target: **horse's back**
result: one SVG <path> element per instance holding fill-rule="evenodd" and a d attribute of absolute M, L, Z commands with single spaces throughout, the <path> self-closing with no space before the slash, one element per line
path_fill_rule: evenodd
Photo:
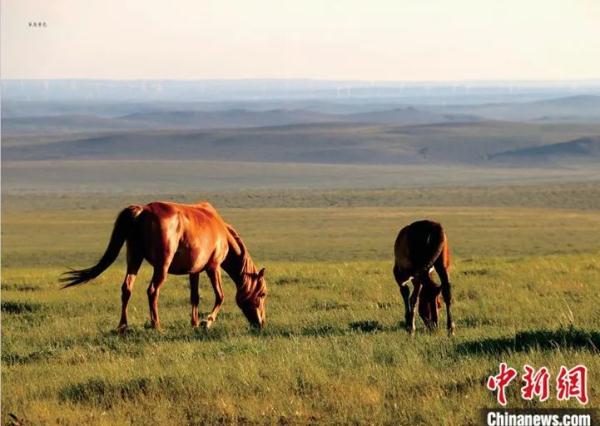
<path fill-rule="evenodd" d="M 228 233 L 226 224 L 215 208 L 209 202 L 202 202 L 195 204 L 183 204 L 170 202 L 159 201 L 146 204 L 143 213 L 146 213 L 148 219 L 156 223 L 164 230 L 170 229 L 181 237 L 187 234 L 188 238 L 213 235 L 215 237 L 221 234 L 226 236 Z"/>
<path fill-rule="evenodd" d="M 161 201 L 155 201 L 144 206 L 138 222 L 138 237 L 137 242 L 145 254 L 146 258 L 152 265 L 164 257 L 168 258 L 172 257 L 171 273 L 186 273 L 202 270 L 208 264 L 222 261 L 227 252 L 229 235 L 225 223 L 216 210 L 210 203 L 206 202 L 195 204 L 183 204 Z"/>
<path fill-rule="evenodd" d="M 202 214 L 206 216 L 211 216 L 222 220 L 216 209 L 208 202 L 205 201 L 194 204 L 186 204 L 163 201 L 154 201 L 143 206 L 143 210 L 152 214 L 160 218 L 167 218 L 177 214 L 181 214 L 193 216 L 193 215 Z"/>
<path fill-rule="evenodd" d="M 224 221 L 214 207 L 209 202 L 203 202 L 196 204 L 184 204 L 161 201 L 156 201 L 145 205 L 142 212 L 146 218 L 156 223 L 164 226 L 176 222 L 183 227 L 189 226 L 210 227 L 215 226 L 219 228 L 225 228 Z"/>

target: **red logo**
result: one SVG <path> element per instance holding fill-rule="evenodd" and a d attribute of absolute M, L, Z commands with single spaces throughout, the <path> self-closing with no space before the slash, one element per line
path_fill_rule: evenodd
<path fill-rule="evenodd" d="M 560 401 L 566 401 L 574 398 L 578 400 L 580 404 L 584 405 L 588 403 L 587 384 L 587 368 L 583 365 L 578 365 L 570 369 L 561 365 L 556 381 L 556 398 Z M 524 383 L 521 388 L 521 397 L 525 400 L 532 400 L 537 397 L 541 403 L 548 400 L 550 395 L 550 372 L 548 368 L 544 366 L 537 370 L 526 363 L 523 368 L 524 372 L 521 378 Z M 499 373 L 488 377 L 486 384 L 487 389 L 493 392 L 497 392 L 497 402 L 505 407 L 507 403 L 506 394 L 506 389 L 517 375 L 517 371 L 503 362 L 499 366 Z"/>
<path fill-rule="evenodd" d="M 508 367 L 506 363 L 501 363 L 499 367 L 500 371 L 498 375 L 489 377 L 487 383 L 487 388 L 492 391 L 497 391 L 497 400 L 501 405 L 505 406 L 507 402 L 506 399 L 505 389 L 510 383 L 517 375 L 517 371 L 515 369 Z"/>
<path fill-rule="evenodd" d="M 588 400 L 587 391 L 587 368 L 582 365 L 578 365 L 569 370 L 565 366 L 561 366 L 556 382 L 557 388 L 557 400 L 568 400 L 572 398 L 575 398 L 583 405 L 587 404 Z"/>
<path fill-rule="evenodd" d="M 537 371 L 531 366 L 526 364 L 524 367 L 525 374 L 522 376 L 522 380 L 526 383 L 521 387 L 521 395 L 524 400 L 532 400 L 536 395 L 541 402 L 546 401 L 549 397 L 549 382 L 550 374 L 548 368 L 542 367 Z"/>

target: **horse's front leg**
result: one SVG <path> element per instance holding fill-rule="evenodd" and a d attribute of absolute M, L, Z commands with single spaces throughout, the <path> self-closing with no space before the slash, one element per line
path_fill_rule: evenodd
<path fill-rule="evenodd" d="M 449 335 L 455 335 L 455 324 L 453 320 L 452 315 L 451 309 L 452 301 L 451 283 L 450 283 L 447 269 L 443 261 L 442 256 L 436 261 L 434 267 L 439 276 L 441 281 L 441 285 L 442 297 L 443 297 L 447 312 L 447 327 Z"/>
<path fill-rule="evenodd" d="M 413 292 L 410 298 L 410 307 L 411 311 L 410 324 L 410 329 L 411 333 L 414 333 L 416 328 L 415 323 L 415 312 L 417 308 L 417 304 L 420 303 L 419 298 L 421 291 L 422 285 L 421 281 L 419 277 L 413 277 L 412 282 L 414 287 Z"/>
<path fill-rule="evenodd" d="M 206 272 L 211 282 L 215 295 L 215 301 L 213 309 L 206 319 L 202 320 L 201 324 L 203 328 L 208 329 L 213 325 L 221 308 L 224 298 L 224 294 L 222 289 L 221 280 L 222 282 L 220 268 L 218 265 L 214 267 L 207 268 Z"/>
<path fill-rule="evenodd" d="M 451 309 L 452 301 L 451 284 L 452 283 L 448 282 L 442 286 L 442 296 L 443 296 L 447 311 L 447 327 L 449 335 L 454 335 L 456 327 L 452 315 Z"/>
<path fill-rule="evenodd" d="M 421 316 L 427 327 L 430 331 L 437 330 L 438 326 L 439 297 L 440 291 L 440 286 L 433 281 L 428 272 L 423 278 L 424 287 L 421 291 L 420 303 L 423 307 L 421 312 Z"/>
<path fill-rule="evenodd" d="M 394 265 L 393 273 L 396 281 L 399 287 L 401 295 L 403 299 L 405 307 L 405 327 L 408 332 L 412 334 L 414 331 L 412 318 L 414 315 L 414 311 L 411 310 L 410 299 L 409 301 L 410 294 L 410 290 L 407 281 L 410 277 L 408 274 L 402 271 Z"/>
<path fill-rule="evenodd" d="M 414 316 L 414 312 L 411 309 L 409 298 L 410 296 L 410 289 L 408 283 L 403 283 L 405 284 L 400 285 L 400 289 L 401 295 L 403 299 L 405 307 L 405 327 L 408 332 L 412 334 L 414 332 L 414 328 L 411 326 L 412 322 L 412 317 Z"/>
<path fill-rule="evenodd" d="M 191 314 L 191 325 L 195 328 L 199 326 L 199 315 L 198 308 L 200 300 L 199 287 L 199 273 L 193 273 L 189 274 L 190 288 L 190 300 L 192 309 Z"/>
<path fill-rule="evenodd" d="M 429 298 L 428 302 L 429 304 L 429 311 L 431 316 L 429 324 L 427 326 L 430 331 L 438 331 L 438 321 L 439 317 L 438 312 L 439 308 L 438 301 L 438 296 L 434 296 Z"/>

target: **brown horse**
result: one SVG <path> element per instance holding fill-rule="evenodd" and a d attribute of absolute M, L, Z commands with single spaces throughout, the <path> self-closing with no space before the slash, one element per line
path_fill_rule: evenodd
<path fill-rule="evenodd" d="M 393 272 L 405 304 L 405 320 L 407 331 L 412 334 L 415 330 L 415 321 L 414 316 L 415 308 L 418 302 L 419 314 L 428 328 L 433 329 L 437 328 L 438 322 L 438 313 L 441 306 L 439 296 L 441 291 L 447 310 L 447 326 L 449 334 L 454 334 L 455 325 L 452 319 L 451 308 L 452 301 L 451 288 L 448 273 L 450 262 L 449 248 L 446 236 L 440 224 L 427 220 L 421 220 L 413 223 L 403 228 L 399 233 L 394 245 L 395 263 Z M 436 284 L 431 277 L 432 268 L 434 268 L 441 280 L 441 285 Z M 414 288 L 411 296 L 407 281 L 412 278 Z"/>
<path fill-rule="evenodd" d="M 191 205 L 162 202 L 154 202 L 144 206 L 132 205 L 121 211 L 116 219 L 108 247 L 100 260 L 94 267 L 66 272 L 61 280 L 68 287 L 84 283 L 97 277 L 115 261 L 123 244 L 127 242 L 127 270 L 122 287 L 122 309 L 118 332 L 124 332 L 127 327 L 127 307 L 137 273 L 144 259 L 154 267 L 153 275 L 147 291 L 152 328 L 161 328 L 158 313 L 158 296 L 168 273 L 178 275 L 189 274 L 190 296 L 192 308 L 191 323 L 195 328 L 200 324 L 198 310 L 199 300 L 199 274 L 205 270 L 210 280 L 215 294 L 215 303 L 211 313 L 201 324 L 208 329 L 215 321 L 223 303 L 223 293 L 220 267 L 224 269 L 237 286 L 236 302 L 252 325 L 261 328 L 265 325 L 265 301 L 267 290 L 264 275 L 264 268 L 258 271 L 238 233 L 222 219 L 215 209 L 207 202 Z"/>

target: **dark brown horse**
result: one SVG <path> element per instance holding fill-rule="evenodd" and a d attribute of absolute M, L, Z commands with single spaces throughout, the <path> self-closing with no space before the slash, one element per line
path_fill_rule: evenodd
<path fill-rule="evenodd" d="M 199 274 L 204 271 L 208 275 L 215 293 L 215 303 L 212 311 L 201 324 L 208 329 L 215 321 L 223 303 L 221 268 L 225 270 L 237 286 L 236 302 L 252 325 L 261 328 L 265 325 L 265 301 L 267 290 L 264 275 L 264 268 L 258 271 L 238 233 L 222 219 L 215 209 L 207 202 L 191 205 L 162 202 L 154 202 L 144 206 L 132 205 L 121 211 L 116 219 L 108 247 L 100 260 L 94 267 L 66 272 L 61 280 L 68 287 L 84 283 L 97 277 L 115 261 L 123 244 L 127 242 L 127 270 L 122 287 L 122 310 L 118 330 L 123 333 L 127 327 L 127 307 L 137 273 L 144 259 L 154 267 L 153 275 L 147 291 L 152 327 L 159 328 L 158 303 L 159 294 L 168 274 L 189 274 L 191 304 L 192 308 L 191 323 L 195 328 L 200 324 L 198 310 L 199 300 Z"/>
<path fill-rule="evenodd" d="M 394 246 L 395 262 L 393 272 L 405 305 L 405 320 L 407 331 L 412 334 L 415 329 L 415 309 L 418 303 L 419 314 L 428 328 L 433 329 L 437 328 L 438 322 L 438 315 L 441 304 L 439 297 L 441 292 L 447 309 L 447 326 L 449 334 L 454 334 L 455 325 L 452 319 L 451 311 L 452 297 L 448 271 L 450 264 L 449 248 L 446 236 L 440 224 L 427 220 L 421 220 L 413 223 L 403 228 L 399 233 Z M 434 282 L 430 274 L 434 268 L 441 280 L 441 285 Z M 414 288 L 411 296 L 407 282 L 411 277 Z"/>

